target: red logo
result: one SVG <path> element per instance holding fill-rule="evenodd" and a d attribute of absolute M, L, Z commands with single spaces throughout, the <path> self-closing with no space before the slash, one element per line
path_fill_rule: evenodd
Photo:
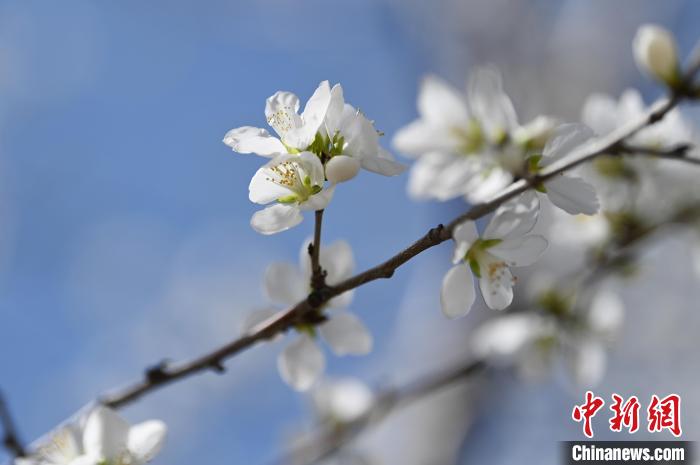
<path fill-rule="evenodd" d="M 676 394 L 671 394 L 661 399 L 656 395 L 652 396 L 647 409 L 648 431 L 653 433 L 668 430 L 676 437 L 680 437 L 682 433 L 680 414 L 681 397 Z M 609 409 L 614 413 L 609 420 L 610 431 L 620 432 L 625 428 L 630 433 L 634 433 L 639 430 L 641 405 L 638 397 L 634 396 L 625 399 L 617 394 L 612 394 L 612 403 Z M 603 398 L 595 396 L 592 391 L 586 391 L 585 402 L 580 405 L 575 405 L 572 411 L 572 419 L 577 422 L 583 422 L 583 434 L 589 438 L 594 438 L 592 419 L 605 404 Z"/>

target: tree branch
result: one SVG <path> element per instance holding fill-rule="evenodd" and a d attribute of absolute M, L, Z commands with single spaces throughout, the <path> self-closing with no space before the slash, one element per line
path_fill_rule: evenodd
<path fill-rule="evenodd" d="M 290 450 L 285 457 L 273 462 L 278 464 L 291 463 L 311 465 L 330 457 L 344 446 L 383 421 L 393 413 L 401 408 L 408 406 L 458 382 L 466 380 L 482 372 L 488 366 L 483 360 L 470 360 L 456 366 L 426 375 L 400 388 L 386 390 L 378 394 L 370 410 L 350 423 L 340 427 L 336 424 L 324 424 L 315 432 L 300 444 Z"/>
<path fill-rule="evenodd" d="M 325 273 L 320 264 L 321 237 L 323 216 L 324 210 L 323 209 L 315 211 L 314 239 L 312 244 L 309 247 L 309 252 L 311 256 L 311 268 L 312 272 L 311 281 L 311 288 L 315 290 L 321 289 L 325 287 Z"/>
<path fill-rule="evenodd" d="M 222 372 L 224 360 L 233 356 L 261 341 L 265 340 L 292 327 L 306 315 L 316 310 L 332 298 L 342 293 L 378 279 L 391 277 L 398 268 L 422 252 L 450 239 L 454 228 L 464 221 L 478 219 L 496 210 L 500 205 L 537 185 L 602 154 L 614 153 L 630 137 L 646 127 L 658 122 L 683 99 L 695 97 L 692 92 L 694 75 L 700 70 L 700 56 L 696 56 L 682 83 L 668 98 L 657 102 L 644 114 L 607 135 L 575 149 L 569 155 L 546 167 L 538 174 L 528 179 L 522 179 L 513 183 L 490 201 L 475 205 L 464 214 L 456 218 L 446 226 L 438 225 L 408 247 L 382 263 L 333 286 L 324 286 L 313 290 L 307 299 L 259 324 L 239 338 L 209 353 L 192 360 L 173 365 L 162 363 L 148 370 L 144 379 L 114 394 L 102 397 L 101 401 L 106 405 L 115 408 L 120 407 L 135 400 L 145 394 L 170 383 L 196 373 L 209 370 Z M 315 226 L 320 239 L 320 220 Z"/>
<path fill-rule="evenodd" d="M 654 148 L 641 146 L 625 143 L 620 143 L 617 148 L 620 154 L 643 155 L 657 158 L 681 161 L 693 164 L 700 165 L 700 158 L 696 158 L 689 156 L 689 152 L 694 147 L 690 144 L 681 144 L 671 147 L 658 149 Z"/>
<path fill-rule="evenodd" d="M 379 394 L 372 410 L 350 424 L 338 428 L 335 424 L 321 424 L 301 443 L 293 447 L 286 453 L 285 458 L 274 463 L 292 463 L 302 465 L 311 465 L 328 458 L 369 430 L 376 426 L 397 410 L 427 396 L 444 387 L 469 378 L 487 366 L 486 361 L 470 360 L 465 363 L 444 371 L 427 375 L 402 388 L 387 390 Z M 670 226 L 692 223 L 700 217 L 700 205 L 693 205 L 686 208 L 681 208 L 670 214 L 664 219 L 641 228 L 607 245 L 607 250 L 583 266 L 576 274 L 585 276 L 578 287 L 583 288 L 595 285 L 609 276 L 623 265 L 629 264 L 634 258 L 634 252 L 659 231 Z M 533 308 L 537 305 L 531 302 L 525 308 Z"/>
<path fill-rule="evenodd" d="M 2 425 L 4 433 L 3 440 L 3 445 L 13 457 L 23 457 L 26 455 L 26 451 L 20 439 L 8 406 L 2 392 L 0 392 L 0 422 Z"/>

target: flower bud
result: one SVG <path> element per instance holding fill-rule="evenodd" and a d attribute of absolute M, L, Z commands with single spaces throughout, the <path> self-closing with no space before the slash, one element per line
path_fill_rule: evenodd
<path fill-rule="evenodd" d="M 349 156 L 343 155 L 337 155 L 327 162 L 325 169 L 327 179 L 332 183 L 338 183 L 348 181 L 356 176 L 360 168 L 360 164 L 358 160 Z"/>
<path fill-rule="evenodd" d="M 636 62 L 639 68 L 654 78 L 671 86 L 678 84 L 680 73 L 677 48 L 673 35 L 665 29 L 659 26 L 651 24 L 646 24 L 639 27 L 633 42 L 633 49 Z"/>

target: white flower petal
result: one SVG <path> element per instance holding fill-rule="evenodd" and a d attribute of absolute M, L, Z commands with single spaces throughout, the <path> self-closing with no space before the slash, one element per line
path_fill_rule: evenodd
<path fill-rule="evenodd" d="M 128 434 L 128 448 L 135 460 L 140 463 L 145 463 L 153 459 L 160 451 L 164 442 L 167 430 L 167 427 L 164 422 L 157 420 L 150 420 L 132 426 Z"/>
<path fill-rule="evenodd" d="M 457 318 L 466 315 L 471 309 L 475 300 L 475 292 L 473 279 L 470 272 L 465 264 L 460 264 L 452 267 L 446 274 L 442 281 L 441 294 L 441 307 L 444 314 L 449 318 Z"/>
<path fill-rule="evenodd" d="M 575 346 L 569 356 L 569 361 L 574 380 L 576 384 L 582 387 L 593 387 L 600 383 L 604 374 L 606 365 L 606 354 L 603 346 L 598 342 L 593 340 L 587 339 Z"/>
<path fill-rule="evenodd" d="M 410 123 L 397 131 L 392 140 L 392 144 L 395 149 L 403 154 L 414 157 L 419 157 L 426 153 L 433 151 L 452 151 L 458 148 L 459 142 L 449 130 L 449 127 L 432 123 L 420 119 Z"/>
<path fill-rule="evenodd" d="M 332 199 L 335 189 L 336 185 L 331 185 L 325 188 L 318 193 L 312 196 L 306 201 L 300 204 L 299 208 L 305 211 L 315 211 L 325 209 Z"/>
<path fill-rule="evenodd" d="M 489 308 L 495 310 L 502 310 L 508 307 L 512 303 L 514 279 L 506 263 L 497 257 L 487 254 L 488 259 L 480 261 L 480 267 L 481 277 L 479 280 L 479 285 L 484 301 Z"/>
<path fill-rule="evenodd" d="M 530 235 L 506 240 L 488 249 L 488 252 L 506 261 L 509 266 L 528 266 L 535 262 L 547 248 L 548 244 L 547 240 L 543 237 L 538 235 Z"/>
<path fill-rule="evenodd" d="M 101 461 L 103 463 L 101 458 L 94 456 L 86 455 L 82 455 L 77 457 L 69 462 L 68 461 L 68 465 L 100 465 Z M 40 464 L 43 465 L 43 462 Z M 15 464 L 18 465 L 20 464 Z"/>
<path fill-rule="evenodd" d="M 313 392 L 313 399 L 314 405 L 321 419 L 328 419 L 344 423 L 348 423 L 356 420 L 369 412 L 374 402 L 374 396 L 372 391 L 362 382 L 352 379 L 340 379 L 342 380 L 326 381 L 320 384 Z"/>
<path fill-rule="evenodd" d="M 345 279 L 350 277 L 355 267 L 355 262 L 351 246 L 347 241 L 341 240 L 337 240 L 330 244 L 321 248 L 319 260 L 322 267 L 327 271 L 327 275 L 326 279 L 328 284 L 334 285 Z"/>
<path fill-rule="evenodd" d="M 599 209 L 599 203 L 596 192 L 593 187 L 581 178 L 563 175 L 559 175 L 549 180 L 544 183 L 547 193 L 548 198 L 554 205 L 571 214 L 579 214 L 594 215 Z"/>
<path fill-rule="evenodd" d="M 251 219 L 251 225 L 253 229 L 262 234 L 269 235 L 284 231 L 297 225 L 304 219 L 298 207 L 290 205 L 275 204 L 255 213 Z"/>
<path fill-rule="evenodd" d="M 223 140 L 224 143 L 229 146 L 235 151 L 242 154 L 253 153 L 263 156 L 268 157 L 287 152 L 283 144 L 276 138 L 270 135 L 265 129 L 247 126 L 233 129 L 227 132 Z"/>
<path fill-rule="evenodd" d="M 328 80 L 321 82 L 307 102 L 301 116 L 303 121 L 303 128 L 300 132 L 297 143 L 300 148 L 305 147 L 312 143 L 314 138 L 325 118 L 331 101 L 331 90 Z M 342 89 L 339 85 L 333 88 L 339 87 L 342 95 Z"/>
<path fill-rule="evenodd" d="M 283 155 L 277 157 L 257 170 L 250 182 L 249 187 L 249 198 L 252 202 L 263 205 L 267 204 L 280 198 L 293 194 L 293 191 L 286 187 L 271 181 L 270 182 L 271 175 L 270 170 L 274 167 L 285 161 L 290 155 Z"/>
<path fill-rule="evenodd" d="M 469 182 L 464 189 L 466 199 L 472 203 L 479 203 L 488 202 L 498 194 L 513 181 L 513 175 L 509 172 L 496 166 L 492 166 L 471 177 Z"/>
<path fill-rule="evenodd" d="M 349 354 L 354 355 L 365 355 L 371 351 L 373 344 L 373 339 L 371 334 L 359 318 L 353 314 L 348 312 L 340 312 L 336 313 L 331 313 L 329 319 L 318 327 L 320 333 L 331 349 L 336 355 L 340 356 Z"/>
<path fill-rule="evenodd" d="M 408 166 L 395 161 L 390 153 L 379 146 L 376 157 L 368 156 L 361 158 L 361 164 L 362 168 L 375 173 L 386 176 L 395 176 L 405 172 Z"/>
<path fill-rule="evenodd" d="M 531 191 L 527 191 L 521 195 L 507 202 L 498 208 L 484 231 L 483 238 L 492 239 L 505 239 L 519 237 L 530 232 L 535 225 L 538 217 L 540 206 L 539 198 L 535 192 Z"/>
<path fill-rule="evenodd" d="M 455 242 L 455 247 L 453 255 L 453 264 L 456 264 L 463 260 L 469 249 L 479 237 L 476 227 L 475 221 L 468 220 L 457 225 L 453 231 L 452 237 Z"/>
<path fill-rule="evenodd" d="M 109 461 L 118 457 L 127 450 L 127 442 L 130 425 L 114 411 L 106 407 L 98 406 L 88 416 L 83 433 L 83 446 L 85 454 L 105 459 Z"/>
<path fill-rule="evenodd" d="M 273 263 L 267 267 L 264 277 L 264 288 L 269 299 L 273 302 L 288 305 L 294 305 L 305 298 L 310 290 L 310 282 L 292 264 L 281 262 Z"/>
<path fill-rule="evenodd" d="M 593 131 L 588 127 L 582 124 L 571 123 L 558 126 L 544 148 L 542 163 L 545 166 L 568 155 L 575 149 L 589 142 L 594 136 Z"/>
<path fill-rule="evenodd" d="M 409 195 L 416 199 L 435 199 L 443 201 L 457 197 L 465 193 L 465 188 L 473 177 L 478 175 L 482 167 L 478 159 L 474 157 L 456 157 L 448 153 L 436 152 L 429 152 L 415 162 L 411 171 L 408 186 Z"/>
<path fill-rule="evenodd" d="M 303 334 L 290 344 L 280 355 L 278 359 L 278 369 L 283 380 L 294 389 L 300 391 L 305 391 L 312 387 L 324 370 L 325 366 L 325 358 L 315 342 L 310 336 Z"/>
<path fill-rule="evenodd" d="M 419 114 L 425 120 L 433 124 L 459 127 L 467 124 L 469 120 L 469 115 L 465 101 L 459 92 L 445 81 L 434 75 L 428 75 L 423 80 L 419 92 L 417 103 Z"/>
<path fill-rule="evenodd" d="M 500 73 L 494 67 L 480 67 L 470 77 L 468 85 L 468 101 L 475 118 L 481 123 L 489 138 L 504 132 L 509 133 L 517 127 L 517 117 L 511 101 L 504 91 Z"/>
<path fill-rule="evenodd" d="M 301 118 L 298 114 L 299 106 L 299 98 L 294 94 L 289 92 L 279 91 L 266 100 L 265 114 L 268 122 L 282 139 L 283 141 L 287 142 L 287 135 L 301 126 L 302 122 Z"/>
<path fill-rule="evenodd" d="M 327 162 L 326 167 L 326 178 L 333 184 L 347 181 L 353 179 L 358 173 L 361 165 L 357 159 L 344 155 L 337 155 Z"/>
<path fill-rule="evenodd" d="M 603 288 L 598 291 L 592 300 L 588 317 L 589 324 L 592 330 L 605 336 L 611 337 L 621 328 L 624 317 L 624 304 L 619 295 L 610 290 Z"/>
<path fill-rule="evenodd" d="M 482 324 L 476 331 L 471 339 L 474 352 L 478 357 L 492 359 L 500 363 L 513 361 L 515 357 L 537 338 L 541 337 L 547 326 L 541 318 L 531 313 L 520 313 L 495 317 Z"/>
<path fill-rule="evenodd" d="M 660 81 L 672 84 L 677 77 L 679 70 L 677 46 L 672 33 L 665 29 L 655 24 L 645 24 L 640 26 L 633 40 L 633 48 L 635 60 L 640 69 L 648 73 L 654 78 Z"/>
<path fill-rule="evenodd" d="M 326 135 L 332 138 L 339 129 L 345 106 L 345 104 L 342 85 L 336 83 L 331 90 L 330 100 L 326 114 L 324 125 L 326 126 L 320 129 L 324 129 Z"/>

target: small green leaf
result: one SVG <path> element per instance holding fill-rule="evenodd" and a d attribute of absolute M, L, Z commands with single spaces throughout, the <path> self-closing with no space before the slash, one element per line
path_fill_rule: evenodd
<path fill-rule="evenodd" d="M 481 278 L 480 267 L 479 263 L 476 259 L 472 257 L 468 257 L 468 260 L 470 268 L 472 272 L 477 278 Z"/>
<path fill-rule="evenodd" d="M 312 195 L 314 195 L 318 193 L 323 189 L 322 186 L 316 185 L 315 185 L 311 187 L 311 191 Z"/>

